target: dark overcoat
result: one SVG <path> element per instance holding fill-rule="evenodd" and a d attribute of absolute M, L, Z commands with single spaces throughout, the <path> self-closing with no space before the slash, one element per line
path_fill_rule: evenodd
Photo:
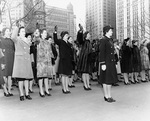
<path fill-rule="evenodd" d="M 100 83 L 105 84 L 112 84 L 117 82 L 118 81 L 117 76 L 116 66 L 115 53 L 114 55 L 115 50 L 112 39 L 110 38 L 105 37 L 100 40 L 99 49 L 99 62 L 100 68 L 99 66 L 100 73 L 99 80 L 100 78 Z M 104 72 L 102 69 L 102 65 L 106 65 L 106 69 Z"/>
<path fill-rule="evenodd" d="M 132 61 L 133 65 L 133 70 L 132 68 L 133 72 L 140 72 L 141 70 L 141 62 L 140 49 L 137 47 L 139 46 L 133 45 L 132 51 L 133 57 Z"/>
<path fill-rule="evenodd" d="M 91 73 L 92 71 L 91 56 L 92 50 L 92 46 L 90 40 L 83 39 L 83 33 L 78 33 L 77 38 L 81 48 L 79 56 L 78 65 L 77 63 L 77 68 L 78 72 L 83 73 Z"/>
<path fill-rule="evenodd" d="M 6 63 L 5 69 L 4 72 L 4 76 L 12 76 L 13 67 L 14 61 L 15 46 L 13 41 L 9 38 L 2 38 L 1 42 L 2 46 L 2 50 L 4 54 L 5 63 Z"/>
<path fill-rule="evenodd" d="M 131 73 L 133 70 L 133 63 L 132 65 L 133 59 L 133 55 L 131 47 L 128 46 L 124 43 L 121 48 L 121 62 L 120 60 L 121 67 L 121 72 L 124 73 Z"/>
<path fill-rule="evenodd" d="M 3 85 L 4 83 L 4 78 L 3 77 L 4 73 L 4 69 L 2 69 L 1 64 L 4 64 L 5 66 L 4 55 L 2 51 L 1 44 L 1 37 L 0 39 L 0 85 Z"/>
<path fill-rule="evenodd" d="M 69 44 L 64 41 L 65 40 L 59 39 L 57 37 L 57 33 L 55 33 L 53 34 L 54 38 L 54 42 L 59 46 L 59 59 L 60 57 L 58 68 L 58 72 L 59 74 L 68 75 L 66 76 L 72 75 L 73 66 L 72 63 L 73 53 L 72 55 L 72 50 Z"/>

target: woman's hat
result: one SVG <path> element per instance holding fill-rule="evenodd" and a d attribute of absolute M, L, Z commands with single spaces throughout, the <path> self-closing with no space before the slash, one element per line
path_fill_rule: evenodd
<path fill-rule="evenodd" d="M 138 40 L 132 40 L 132 44 L 135 44 L 133 43 L 138 42 Z"/>
<path fill-rule="evenodd" d="M 109 31 L 111 29 L 112 29 L 114 28 L 109 25 L 105 26 L 103 29 L 103 33 L 105 33 Z"/>
<path fill-rule="evenodd" d="M 63 38 L 66 34 L 70 34 L 66 31 L 62 31 L 60 35 L 63 40 Z"/>
<path fill-rule="evenodd" d="M 126 42 L 130 40 L 129 36 L 128 38 L 124 39 L 125 43 Z"/>

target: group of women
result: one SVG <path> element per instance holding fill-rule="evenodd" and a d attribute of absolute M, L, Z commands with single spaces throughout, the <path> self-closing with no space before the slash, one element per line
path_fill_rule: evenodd
<path fill-rule="evenodd" d="M 41 30 L 41 31 L 37 28 L 33 34 L 26 34 L 25 29 L 22 25 L 22 23 L 17 22 L 16 26 L 11 34 L 9 28 L 5 28 L 2 33 L 3 35 L 0 39 L 0 79 L 0 84 L 2 85 L 4 92 L 4 96 L 8 97 L 13 95 L 11 91 L 12 85 L 12 79 L 17 80 L 19 88 L 20 98 L 20 102 L 26 99 L 31 100 L 30 93 L 33 93 L 33 83 L 37 83 L 39 88 L 39 95 L 42 97 L 51 96 L 50 91 L 52 89 L 51 85 L 52 79 L 57 77 L 56 72 L 59 76 L 62 84 L 62 92 L 65 94 L 69 94 L 71 93 L 68 87 L 76 87 L 73 84 L 73 78 L 77 75 L 81 74 L 83 85 L 84 90 L 88 91 L 92 90 L 90 86 L 90 80 L 92 76 L 94 65 L 97 69 L 93 71 L 98 71 L 99 82 L 102 84 L 104 92 L 104 100 L 111 103 L 117 101 L 112 98 L 111 93 L 111 85 L 118 82 L 117 73 L 123 73 L 124 77 L 124 82 L 127 86 L 129 83 L 128 75 L 131 73 L 131 83 L 139 82 L 137 77 L 140 71 L 141 73 L 141 77 L 143 82 L 147 81 L 145 75 L 147 70 L 150 78 L 149 66 L 149 62 L 148 51 L 145 40 L 140 43 L 140 49 L 138 46 L 138 41 L 136 40 L 131 41 L 130 38 L 125 39 L 122 45 L 119 47 L 117 43 L 111 38 L 113 33 L 113 28 L 110 26 L 105 26 L 103 29 L 104 37 L 101 39 L 93 48 L 90 34 L 88 31 L 84 32 L 82 25 L 79 24 L 79 30 L 77 34 L 77 38 L 78 46 L 77 45 L 67 31 L 62 31 L 60 35 L 60 40 L 57 36 L 58 27 L 56 25 L 54 28 L 53 39 L 48 33 L 46 29 Z M 55 83 L 58 84 L 58 83 L 55 79 Z"/>
<path fill-rule="evenodd" d="M 119 65 L 117 67 L 119 71 L 118 72 L 118 73 L 122 73 L 124 78 L 124 84 L 127 85 L 138 83 L 140 83 L 140 79 L 142 83 L 143 82 L 147 82 L 150 78 L 150 69 L 149 54 L 149 50 L 150 48 L 147 46 L 149 42 L 145 39 L 140 41 L 136 40 L 132 40 L 129 38 L 125 39 L 124 38 L 123 44 L 119 47 L 116 43 L 115 46 L 119 52 L 118 55 L 119 60 L 118 58 Z"/>

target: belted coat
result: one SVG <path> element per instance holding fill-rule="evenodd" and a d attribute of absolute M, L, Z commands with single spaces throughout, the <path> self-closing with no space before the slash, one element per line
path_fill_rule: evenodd
<path fill-rule="evenodd" d="M 110 84 L 110 85 L 117 82 L 118 81 L 117 76 L 116 65 L 115 54 L 115 50 L 114 46 L 113 41 L 111 38 L 105 37 L 100 40 L 99 49 L 99 67 L 100 75 L 99 80 L 100 78 L 100 83 L 105 84 Z M 102 69 L 102 65 L 106 65 L 106 69 L 104 72 Z"/>

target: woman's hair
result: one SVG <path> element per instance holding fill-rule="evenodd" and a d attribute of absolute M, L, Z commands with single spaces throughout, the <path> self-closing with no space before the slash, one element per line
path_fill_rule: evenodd
<path fill-rule="evenodd" d="M 62 40 L 63 38 L 66 34 L 69 34 L 68 31 L 62 31 L 60 35 L 61 37 Z"/>
<path fill-rule="evenodd" d="M 21 26 L 23 27 L 19 27 L 18 33 L 18 37 L 21 29 L 25 29 L 25 27 Z"/>
<path fill-rule="evenodd" d="M 87 36 L 87 35 L 89 32 L 90 31 L 86 31 L 83 35 L 83 39 L 85 40 Z"/>
<path fill-rule="evenodd" d="M 69 35 L 68 40 L 73 37 L 71 35 L 70 37 Z"/>
<path fill-rule="evenodd" d="M 5 28 L 3 28 L 2 31 L 2 36 L 6 35 L 5 34 L 5 32 L 7 29 L 11 30 L 7 27 Z"/>
<path fill-rule="evenodd" d="M 40 33 L 40 37 L 42 37 L 41 34 L 43 34 L 44 31 L 48 31 L 45 29 L 46 28 L 42 29 Z M 46 38 L 47 38 L 47 37 L 46 36 Z"/>

